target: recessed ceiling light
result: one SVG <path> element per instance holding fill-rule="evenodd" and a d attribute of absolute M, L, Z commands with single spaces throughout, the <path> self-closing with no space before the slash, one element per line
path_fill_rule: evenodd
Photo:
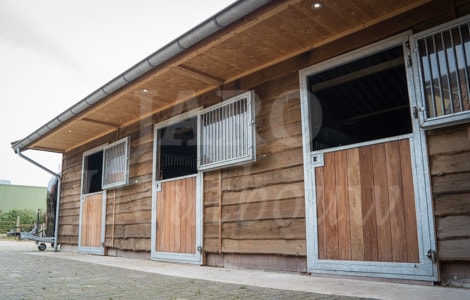
<path fill-rule="evenodd" d="M 73 130 L 68 130 L 68 133 L 73 133 Z"/>
<path fill-rule="evenodd" d="M 148 89 L 142 89 L 142 92 L 147 93 L 148 91 Z"/>
<path fill-rule="evenodd" d="M 324 4 L 321 2 L 314 2 L 313 4 L 312 2 L 311 9 L 316 10 L 320 9 L 322 8 Z"/>

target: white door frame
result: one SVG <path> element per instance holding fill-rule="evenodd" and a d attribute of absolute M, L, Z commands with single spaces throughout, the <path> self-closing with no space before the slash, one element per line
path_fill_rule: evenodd
<path fill-rule="evenodd" d="M 153 172 L 152 170 L 152 210 L 151 233 L 151 259 L 156 260 L 174 262 L 182 262 L 187 263 L 202 264 L 202 247 L 203 225 L 203 203 L 202 199 L 203 185 L 203 173 L 199 172 L 192 175 L 174 178 L 166 180 L 157 180 L 157 166 L 158 152 L 157 154 L 158 144 L 157 133 L 159 129 L 172 125 L 188 118 L 196 117 L 201 109 L 195 109 L 165 121 L 155 124 L 154 129 Z M 163 182 L 196 176 L 196 237 L 195 254 L 162 252 L 158 252 L 156 248 L 156 232 L 158 191 L 159 191 Z M 199 144 L 199 137 L 197 137 L 197 141 Z"/>
<path fill-rule="evenodd" d="M 315 165 L 318 159 L 313 159 L 316 153 L 311 151 L 311 141 L 312 135 L 310 123 L 310 103 L 314 98 L 308 91 L 308 77 L 314 74 L 345 63 L 350 62 L 377 52 L 401 45 L 403 46 L 405 59 L 410 55 L 409 50 L 406 46 L 410 38 L 410 31 L 379 42 L 304 69 L 299 71 L 303 144 L 305 189 L 307 253 L 308 272 L 319 273 L 379 277 L 434 281 L 438 280 L 437 264 L 432 262 L 426 255 L 428 250 L 436 250 L 429 171 L 427 156 L 426 137 L 424 131 L 420 129 L 418 118 L 412 118 L 413 132 L 410 136 L 410 147 L 413 165 L 412 167 L 413 175 L 419 251 L 420 263 L 401 263 L 379 262 L 334 260 L 320 260 L 318 252 L 318 240 L 316 204 L 316 189 L 315 184 L 308 184 L 315 182 Z M 414 73 L 411 66 L 406 66 L 408 90 L 410 101 L 410 110 L 416 105 L 416 98 L 417 92 L 415 88 Z"/>

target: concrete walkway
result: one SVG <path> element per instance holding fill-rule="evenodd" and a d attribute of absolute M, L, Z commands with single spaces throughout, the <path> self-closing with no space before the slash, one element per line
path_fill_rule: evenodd
<path fill-rule="evenodd" d="M 0 241 L 0 299 L 178 299 L 355 299 L 352 297 L 386 299 L 470 299 L 470 289 L 450 288 L 356 280 L 319 277 L 296 274 L 248 270 L 236 270 L 157 262 L 148 260 L 108 257 L 62 252 L 53 252 L 49 249 L 40 253 L 33 242 Z"/>

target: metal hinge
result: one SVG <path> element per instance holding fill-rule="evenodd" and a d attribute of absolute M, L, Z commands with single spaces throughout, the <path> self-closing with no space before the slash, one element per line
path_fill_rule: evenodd
<path fill-rule="evenodd" d="M 406 59 L 407 67 L 411 67 L 412 65 L 412 58 L 410 53 L 411 53 L 410 43 L 411 42 L 407 41 L 405 42 L 405 46 L 406 46 L 408 50 L 407 52 Z"/>
<path fill-rule="evenodd" d="M 435 250 L 430 249 L 424 254 L 433 262 L 431 263 L 436 263 L 437 261 L 437 255 Z"/>
<path fill-rule="evenodd" d="M 156 182 L 155 185 L 155 190 L 156 192 L 160 192 L 162 190 L 162 186 L 161 182 Z"/>

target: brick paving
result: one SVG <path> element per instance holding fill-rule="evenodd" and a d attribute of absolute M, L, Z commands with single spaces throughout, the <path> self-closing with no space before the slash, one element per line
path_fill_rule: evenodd
<path fill-rule="evenodd" d="M 292 291 L 244 285 L 231 284 L 202 280 L 162 275 L 108 266 L 38 254 L 38 249 L 33 245 L 19 242 L 17 243 L 26 247 L 0 247 L 0 299 L 147 299 L 329 299 L 337 299 L 341 300 L 354 299 L 365 299 L 360 298 L 312 293 L 299 291 Z"/>

